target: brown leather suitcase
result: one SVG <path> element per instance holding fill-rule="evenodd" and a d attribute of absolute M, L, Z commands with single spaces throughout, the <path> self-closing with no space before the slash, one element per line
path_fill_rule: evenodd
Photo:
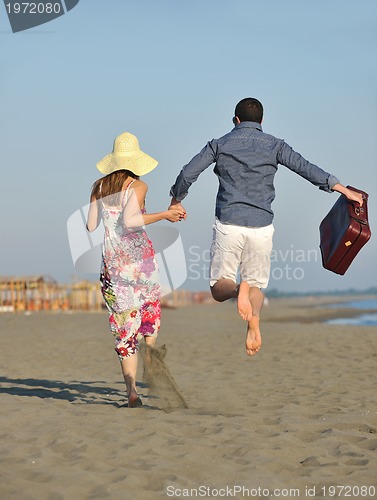
<path fill-rule="evenodd" d="M 368 220 L 368 212 L 367 208 L 368 194 L 350 186 L 346 187 L 363 195 L 363 204 L 361 208 L 358 203 L 350 201 L 342 194 L 320 224 L 320 245 L 323 267 L 337 274 L 344 275 L 354 259 L 361 249 L 368 241 L 371 237 L 371 233 Z"/>

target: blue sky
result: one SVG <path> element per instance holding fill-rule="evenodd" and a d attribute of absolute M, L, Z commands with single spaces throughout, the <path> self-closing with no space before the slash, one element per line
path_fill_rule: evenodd
<path fill-rule="evenodd" d="M 4 9 L 0 4 L 1 119 L 2 157 L 2 237 L 0 274 L 22 274 L 47 273 L 63 282 L 69 282 L 76 272 L 70 254 L 66 228 L 68 216 L 87 203 L 91 185 L 98 176 L 95 163 L 111 150 L 114 137 L 125 130 L 136 134 L 143 149 L 160 161 L 158 168 L 143 179 L 149 184 L 148 211 L 164 210 L 169 202 L 168 191 L 182 167 L 211 139 L 227 133 L 232 127 L 231 120 L 235 104 L 243 97 L 252 96 L 262 100 L 265 109 L 264 130 L 284 139 L 305 157 L 340 178 L 342 182 L 366 190 L 370 195 L 370 219 L 376 212 L 377 178 L 376 160 L 377 104 L 377 70 L 375 59 L 377 44 L 377 3 L 372 0 L 357 2 L 342 0 L 307 2 L 300 0 L 177 1 L 160 0 L 80 0 L 78 6 L 58 19 L 34 29 L 12 34 Z M 270 287 L 286 291 L 326 290 L 369 287 L 377 284 L 376 244 L 373 237 L 343 278 L 322 269 L 319 254 L 319 224 L 337 198 L 336 194 L 323 193 L 306 181 L 281 166 L 276 176 L 274 260 Z M 186 253 L 188 276 L 184 288 L 207 289 L 206 270 L 212 229 L 217 180 L 210 167 L 192 187 L 185 204 L 189 217 L 179 228 Z"/>

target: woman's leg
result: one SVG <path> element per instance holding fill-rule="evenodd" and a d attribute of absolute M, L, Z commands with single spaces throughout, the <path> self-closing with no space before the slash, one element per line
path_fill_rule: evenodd
<path fill-rule="evenodd" d="M 138 361 L 138 356 L 137 352 L 121 360 L 121 366 L 124 379 L 126 384 L 128 397 L 128 406 L 131 407 L 139 406 L 141 402 L 136 390 L 136 376 Z"/>
<path fill-rule="evenodd" d="M 124 379 L 127 387 L 128 403 L 129 407 L 134 407 L 140 405 L 141 401 L 137 393 L 136 386 L 136 377 L 138 362 L 138 356 L 137 352 L 125 358 L 121 362 L 121 367 Z M 144 338 L 147 346 L 153 348 L 155 345 L 157 340 L 155 336 L 145 336 Z M 150 354 L 147 350 L 146 355 L 146 360 L 147 364 L 150 360 L 149 359 Z"/>
<path fill-rule="evenodd" d="M 156 343 L 157 337 L 153 336 L 144 336 L 144 338 L 146 346 L 144 357 L 144 374 L 143 378 L 146 379 L 149 377 L 148 370 L 150 368 L 151 360 L 151 352 L 150 348 L 154 348 Z"/>
<path fill-rule="evenodd" d="M 146 344 L 151 347 L 154 347 L 156 343 L 157 337 L 153 336 L 145 336 L 144 339 Z"/>

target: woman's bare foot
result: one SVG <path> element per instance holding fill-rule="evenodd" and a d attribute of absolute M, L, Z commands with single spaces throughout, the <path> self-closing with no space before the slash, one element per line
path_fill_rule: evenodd
<path fill-rule="evenodd" d="M 250 285 L 246 282 L 241 282 L 239 286 L 237 301 L 238 311 L 240 315 L 243 320 L 248 321 L 252 316 L 252 309 L 249 297 Z"/>
<path fill-rule="evenodd" d="M 136 391 L 137 390 L 133 390 L 129 393 L 128 398 L 128 406 L 129 408 L 133 408 L 137 407 L 142 406 L 142 402 Z"/>
<path fill-rule="evenodd" d="M 259 350 L 261 346 L 262 342 L 259 326 L 259 317 L 253 316 L 248 322 L 248 326 L 246 338 L 246 353 L 250 356 L 255 355 Z"/>

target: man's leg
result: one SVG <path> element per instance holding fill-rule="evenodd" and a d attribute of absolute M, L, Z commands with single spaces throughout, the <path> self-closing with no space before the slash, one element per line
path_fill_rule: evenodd
<path fill-rule="evenodd" d="M 233 280 L 224 278 L 219 280 L 211 287 L 211 292 L 214 299 L 219 302 L 222 302 L 231 298 L 237 298 L 238 311 L 241 317 L 246 321 L 250 319 L 252 315 L 252 307 L 250 302 L 249 295 L 250 288 L 247 282 L 242 282 L 238 286 Z"/>
<path fill-rule="evenodd" d="M 217 281 L 214 285 L 210 287 L 213 298 L 218 302 L 222 302 L 231 298 L 237 298 L 238 294 L 238 290 L 239 286 L 231 279 L 222 278 Z"/>
<path fill-rule="evenodd" d="M 260 348 L 262 343 L 260 329 L 260 315 L 264 299 L 264 295 L 260 288 L 266 288 L 268 284 L 271 264 L 270 259 L 272 248 L 272 238 L 274 230 L 272 223 L 271 225 L 259 228 L 251 228 L 247 230 L 249 234 L 245 246 L 241 261 L 241 279 L 250 284 L 248 295 L 251 311 L 247 318 L 248 324 L 246 339 L 246 350 L 248 355 L 253 355 L 257 353 Z M 244 300 L 246 304 L 246 286 L 245 284 Z"/>
<path fill-rule="evenodd" d="M 253 310 L 250 300 L 250 288 L 249 284 L 245 281 L 241 281 L 239 288 L 238 297 L 237 301 L 238 311 L 240 315 L 243 320 L 248 321 L 251 319 Z"/>
<path fill-rule="evenodd" d="M 259 350 L 261 346 L 262 342 L 260 330 L 260 315 L 263 304 L 264 299 L 264 295 L 262 291 L 257 287 L 250 287 L 249 294 L 249 298 L 252 310 L 252 314 L 248 321 L 248 325 L 246 339 L 246 351 L 249 356 L 256 354 Z"/>
<path fill-rule="evenodd" d="M 249 294 L 250 288 L 248 284 L 244 281 L 238 285 L 231 279 L 224 278 L 217 281 L 211 288 L 212 297 L 219 302 L 223 302 L 229 299 L 237 299 L 238 312 L 243 320 L 247 321 L 251 318 L 252 312 L 252 307 L 250 301 Z"/>
<path fill-rule="evenodd" d="M 218 302 L 222 302 L 232 298 L 238 298 L 238 286 L 236 282 L 237 270 L 239 265 L 242 249 L 242 245 L 240 239 L 240 227 L 231 225 L 224 224 L 216 220 L 214 227 L 211 251 L 210 273 L 210 287 L 213 298 Z"/>

